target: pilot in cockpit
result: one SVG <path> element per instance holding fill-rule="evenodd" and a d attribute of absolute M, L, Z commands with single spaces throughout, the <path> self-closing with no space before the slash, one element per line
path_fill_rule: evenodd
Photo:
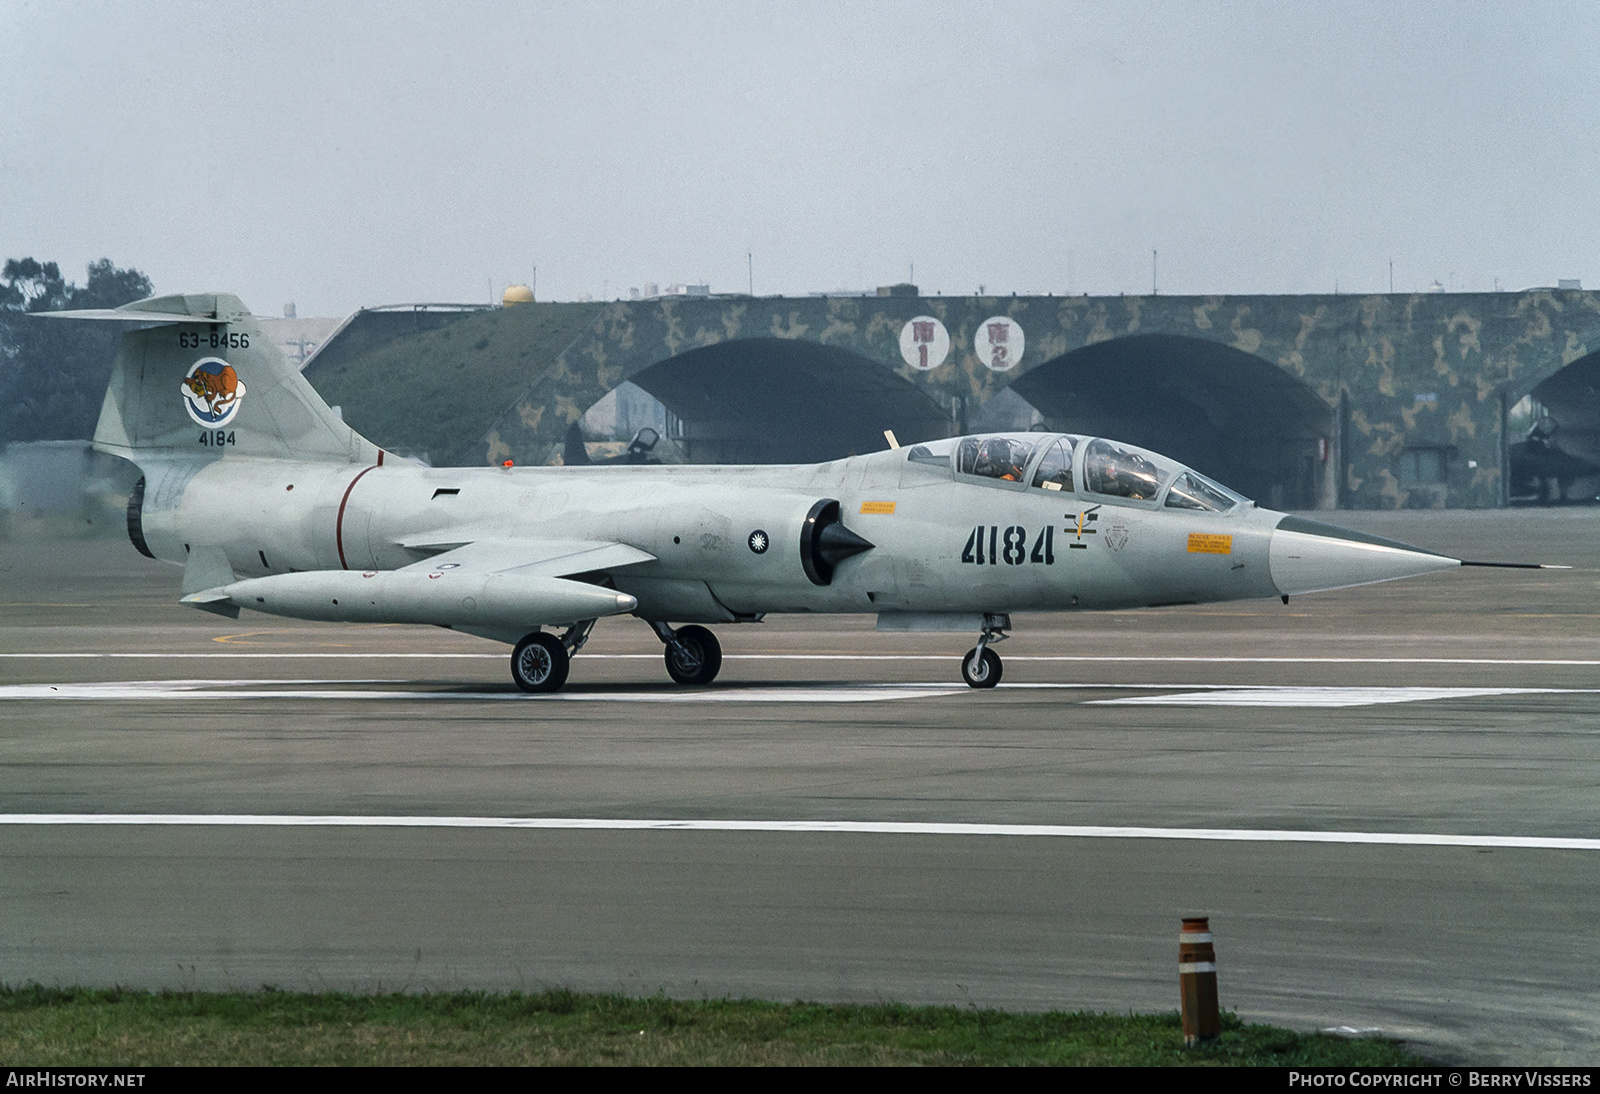
<path fill-rule="evenodd" d="M 1021 481 L 1023 474 L 1022 464 L 1025 460 L 1025 453 L 1020 453 L 1012 442 L 1004 438 L 995 437 L 986 439 L 980 446 L 974 468 L 974 474 L 1006 481 Z"/>
<path fill-rule="evenodd" d="M 1159 489 L 1159 477 L 1154 467 L 1148 462 L 1131 453 L 1121 453 L 1121 459 L 1113 458 L 1105 466 L 1106 493 L 1136 500 L 1148 500 L 1154 498 Z"/>

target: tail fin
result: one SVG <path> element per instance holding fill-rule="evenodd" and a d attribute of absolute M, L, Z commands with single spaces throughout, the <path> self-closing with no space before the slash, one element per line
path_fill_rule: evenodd
<path fill-rule="evenodd" d="M 95 433 L 94 448 L 143 464 L 146 459 L 185 456 L 203 460 L 236 457 L 286 458 L 306 461 L 369 464 L 382 462 L 382 452 L 347 426 L 263 333 L 239 299 L 224 293 L 148 298 L 115 309 L 42 313 L 51 317 L 127 321 L 161 324 L 124 334 Z"/>

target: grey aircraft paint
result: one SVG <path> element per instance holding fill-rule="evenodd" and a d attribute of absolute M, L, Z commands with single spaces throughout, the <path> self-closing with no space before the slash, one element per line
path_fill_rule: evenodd
<path fill-rule="evenodd" d="M 146 554 L 184 566 L 183 601 L 235 618 L 241 607 L 295 618 L 439 625 L 514 644 L 513 677 L 527 690 L 554 690 L 597 617 L 631 613 L 651 624 L 664 641 L 669 672 L 682 683 L 709 683 L 721 662 L 716 639 L 699 624 L 754 621 L 771 612 L 877 613 L 883 630 L 970 629 L 981 635 L 962 666 L 969 685 L 993 686 L 1001 665 L 990 644 L 1003 637 L 1013 611 L 1104 609 L 1280 596 L 1380 581 L 1461 565 L 1461 561 L 1265 510 L 1158 454 L 1105 439 L 1034 433 L 954 438 L 815 465 L 426 468 L 385 453 L 347 427 L 265 337 L 237 297 L 210 294 L 154 298 L 109 311 L 57 315 L 145 324 L 125 334 L 97 429 L 94 447 L 135 461 L 145 475 L 129 507 L 130 538 Z"/>

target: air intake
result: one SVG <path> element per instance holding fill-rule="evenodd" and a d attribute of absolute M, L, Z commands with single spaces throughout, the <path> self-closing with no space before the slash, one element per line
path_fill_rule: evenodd
<path fill-rule="evenodd" d="M 809 580 L 816 585 L 825 586 L 831 584 L 835 568 L 845 559 L 873 548 L 875 545 L 844 527 L 840 521 L 840 502 L 832 499 L 824 499 L 811 507 L 801 531 L 800 551 L 803 568 Z"/>

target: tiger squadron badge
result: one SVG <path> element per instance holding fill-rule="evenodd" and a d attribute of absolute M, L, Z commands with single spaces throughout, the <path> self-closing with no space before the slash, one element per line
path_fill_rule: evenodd
<path fill-rule="evenodd" d="M 236 415 L 247 389 L 231 365 L 219 358 L 207 357 L 196 362 L 189 370 L 180 387 L 189 416 L 197 425 L 213 429 L 227 426 Z"/>

